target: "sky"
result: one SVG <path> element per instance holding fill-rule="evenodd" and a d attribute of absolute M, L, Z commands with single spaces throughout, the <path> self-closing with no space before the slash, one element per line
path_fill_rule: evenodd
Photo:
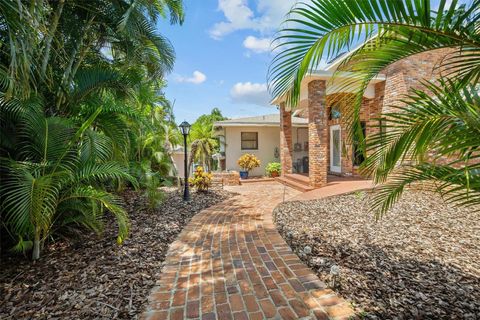
<path fill-rule="evenodd" d="M 200 115 L 208 113 L 215 107 L 219 108 L 225 116 L 232 118 L 275 113 L 277 108 L 269 105 L 270 96 L 267 91 L 266 79 L 268 67 L 273 57 L 270 48 L 271 39 L 295 1 L 287 0 L 185 0 L 186 14 L 184 25 L 170 25 L 167 20 L 158 23 L 159 32 L 170 40 L 176 52 L 176 60 L 173 72 L 167 76 L 168 86 L 164 89 L 167 98 L 173 102 L 177 123 L 185 120 L 192 122 Z"/>
<path fill-rule="evenodd" d="M 267 114 L 277 112 L 275 107 L 269 105 L 270 97 L 267 91 L 266 81 L 268 68 L 273 57 L 270 46 L 271 40 L 288 12 L 294 4 L 296 0 L 185 0 L 186 14 L 184 25 L 171 25 L 166 21 L 159 21 L 158 26 L 159 32 L 170 40 L 176 52 L 176 60 L 173 72 L 167 76 L 168 86 L 164 89 L 167 98 L 174 103 L 174 112 L 178 123 L 185 120 L 192 122 L 199 116 L 210 112 L 215 107 L 220 109 L 225 116 L 233 118 Z"/>

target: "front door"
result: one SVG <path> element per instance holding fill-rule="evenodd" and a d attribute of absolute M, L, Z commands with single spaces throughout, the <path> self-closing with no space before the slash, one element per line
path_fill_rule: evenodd
<path fill-rule="evenodd" d="M 341 173 L 341 130 L 340 125 L 334 125 L 330 127 L 330 171 L 336 173 Z"/>

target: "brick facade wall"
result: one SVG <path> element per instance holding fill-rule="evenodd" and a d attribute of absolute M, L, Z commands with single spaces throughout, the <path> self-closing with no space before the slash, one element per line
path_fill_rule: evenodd
<path fill-rule="evenodd" d="M 309 138 L 309 170 L 310 186 L 317 188 L 327 184 L 327 180 L 328 160 L 329 156 L 328 151 L 328 134 L 329 130 L 328 123 L 328 115 L 326 103 L 326 81 L 322 80 L 313 80 L 308 85 L 308 98 L 309 102 L 308 111 L 309 124 L 308 122 Z"/>
<path fill-rule="evenodd" d="M 428 80 L 433 81 L 439 77 L 441 69 L 437 68 L 442 59 L 448 54 L 452 52 L 452 49 L 440 49 L 429 52 L 422 53 L 406 58 L 391 65 L 381 72 L 386 76 L 386 81 L 375 84 L 375 97 L 371 99 L 364 98 L 360 116 L 360 120 L 366 122 L 366 138 L 373 134 L 378 132 L 378 118 L 382 112 L 388 112 L 392 110 L 391 106 L 401 105 L 400 99 L 411 89 L 422 89 L 421 80 Z M 341 122 L 342 130 L 342 138 L 344 145 L 342 151 L 342 175 L 358 174 L 357 170 L 353 166 L 353 147 L 348 141 L 348 135 L 345 124 Z M 342 98 L 343 104 L 348 103 L 348 99 L 345 99 L 344 94 L 336 94 L 341 97 L 327 97 L 327 105 L 332 106 L 328 102 L 337 99 Z M 329 125 L 337 124 L 333 121 L 329 121 Z"/>
<path fill-rule="evenodd" d="M 373 99 L 363 98 L 360 114 L 360 121 L 365 122 L 366 124 L 366 137 L 378 131 L 378 118 L 381 112 L 383 104 L 385 91 L 385 85 L 384 81 L 379 83 L 375 84 L 375 96 Z M 358 174 L 353 164 L 353 148 L 347 129 L 347 125 L 345 121 L 345 117 L 340 118 L 340 119 L 328 120 L 328 127 L 335 125 L 340 124 L 341 128 L 342 146 L 341 162 L 342 164 L 342 175 L 354 175 Z M 326 96 L 328 115 L 330 112 L 330 108 L 335 105 L 340 107 L 340 110 L 343 115 L 348 112 L 349 109 L 354 102 L 354 95 L 349 93 L 337 93 Z M 328 155 L 327 160 L 329 171 L 330 165 L 330 148 L 329 146 L 327 151 Z M 330 144 L 330 130 L 328 130 L 328 144 Z"/>
<path fill-rule="evenodd" d="M 422 80 L 435 81 L 439 79 L 442 70 L 438 66 L 444 58 L 456 50 L 446 48 L 418 54 L 412 56 L 397 62 L 389 66 L 382 72 L 386 75 L 385 88 L 385 100 L 382 112 L 388 112 L 397 111 L 391 106 L 402 106 L 402 103 L 398 101 L 404 95 L 408 93 L 410 89 L 414 89 L 425 90 L 421 83 Z M 446 164 L 454 159 L 440 158 L 435 161 L 440 164 Z M 431 152 L 430 157 L 432 159 L 436 158 L 435 152 Z"/>
<path fill-rule="evenodd" d="M 292 158 L 293 154 L 292 133 L 292 124 L 291 122 L 292 114 L 291 110 L 286 110 L 284 102 L 280 106 L 280 154 L 282 171 L 282 175 L 288 174 L 292 173 Z"/>
<path fill-rule="evenodd" d="M 442 70 L 438 67 L 441 62 L 447 55 L 453 53 L 454 49 L 445 48 L 417 54 L 398 61 L 389 66 L 381 72 L 386 75 L 385 88 L 385 100 L 383 112 L 388 112 L 392 110 L 388 106 L 396 105 L 400 105 L 398 99 L 402 98 L 402 95 L 407 94 L 410 89 L 422 89 L 421 81 L 424 80 L 434 81 L 439 78 Z"/>
<path fill-rule="evenodd" d="M 354 102 L 348 98 L 349 93 L 339 93 L 326 96 L 326 80 L 313 80 L 308 83 L 308 114 L 309 122 L 308 126 L 309 134 L 309 173 L 311 186 L 318 187 L 326 184 L 330 166 L 330 126 L 340 124 L 342 134 L 342 175 L 358 174 L 353 164 L 353 147 L 348 138 L 347 127 L 343 119 L 329 120 L 330 108 L 337 103 L 344 115 Z M 374 99 L 363 98 L 360 120 L 366 122 L 366 138 L 378 132 L 379 118 L 382 112 L 389 112 L 392 105 L 399 105 L 399 100 L 412 88 L 421 88 L 420 80 L 433 80 L 438 78 L 441 69 L 436 68 L 440 62 L 452 49 L 441 49 L 430 52 L 415 55 L 392 64 L 381 73 L 386 75 L 386 80 L 375 84 L 375 95 Z M 287 111 L 281 105 L 281 142 L 282 168 L 287 169 L 287 173 L 291 173 L 292 167 L 292 149 L 291 112 Z"/>

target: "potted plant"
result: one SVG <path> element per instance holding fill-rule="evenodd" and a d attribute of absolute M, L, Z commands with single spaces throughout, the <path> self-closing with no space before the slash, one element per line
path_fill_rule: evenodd
<path fill-rule="evenodd" d="M 260 166 L 260 161 L 255 155 L 251 154 L 244 154 L 239 158 L 237 162 L 241 169 L 240 174 L 241 179 L 247 179 L 249 174 L 249 171 L 255 168 Z"/>
<path fill-rule="evenodd" d="M 274 178 L 280 176 L 281 170 L 281 164 L 277 162 L 270 162 L 272 163 L 268 163 L 266 167 L 266 171 L 267 175 Z"/>

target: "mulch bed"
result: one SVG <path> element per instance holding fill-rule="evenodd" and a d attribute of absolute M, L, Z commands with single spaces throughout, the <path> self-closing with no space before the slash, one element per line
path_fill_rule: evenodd
<path fill-rule="evenodd" d="M 407 191 L 396 206 L 378 222 L 368 210 L 371 194 L 364 192 L 305 202 L 288 202 L 281 205 L 274 211 L 274 218 L 281 234 L 300 258 L 314 270 L 322 280 L 333 286 L 332 266 L 339 267 L 340 272 L 335 290 L 343 297 L 351 301 L 360 318 L 371 319 L 480 319 L 480 214 L 478 209 L 455 208 L 445 204 L 438 195 L 422 191 Z"/>
<path fill-rule="evenodd" d="M 110 220 L 103 235 L 99 237 L 90 233 L 73 239 L 59 241 L 48 246 L 38 262 L 33 263 L 21 256 L 3 256 L 0 262 L 0 319 L 48 319 L 52 318 L 75 319 L 136 319 L 144 309 L 149 293 L 158 278 L 169 244 L 173 242 L 178 234 L 197 212 L 226 200 L 232 194 L 225 191 L 211 191 L 207 193 L 192 193 L 192 201 L 188 203 L 183 202 L 180 194 L 174 189 L 167 189 L 165 200 L 159 209 L 151 210 L 147 208 L 147 200 L 137 192 L 129 190 L 123 194 L 131 221 L 131 236 L 120 246 L 116 244 L 116 228 L 114 223 Z"/>

